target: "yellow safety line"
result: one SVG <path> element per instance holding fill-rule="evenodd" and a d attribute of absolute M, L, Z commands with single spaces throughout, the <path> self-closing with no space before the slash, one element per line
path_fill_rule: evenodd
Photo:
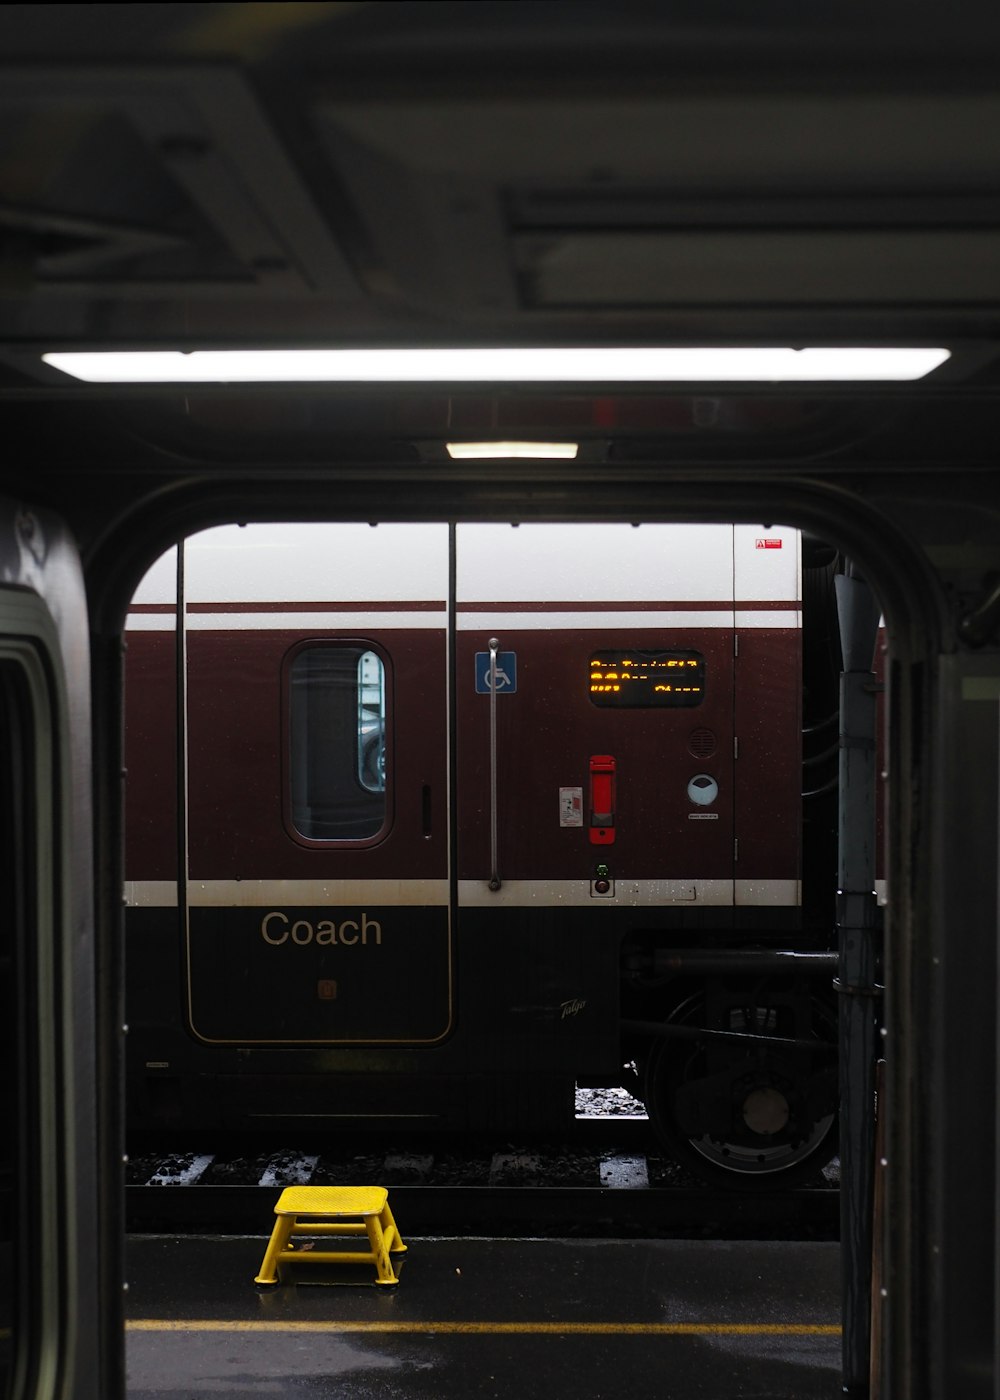
<path fill-rule="evenodd" d="M 487 1321 L 351 1321 L 189 1320 L 137 1319 L 126 1322 L 126 1330 L 137 1332 L 213 1332 L 401 1334 L 473 1334 L 568 1335 L 721 1336 L 839 1336 L 842 1328 L 837 1324 L 728 1323 L 554 1322 L 533 1321 L 515 1322 Z"/>

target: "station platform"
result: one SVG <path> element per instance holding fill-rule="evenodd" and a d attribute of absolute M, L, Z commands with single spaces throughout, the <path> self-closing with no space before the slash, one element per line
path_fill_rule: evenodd
<path fill-rule="evenodd" d="M 618 1240 L 510 1240 L 410 1238 L 399 1221 L 407 1246 L 397 1288 L 378 1287 L 373 1270 L 358 1266 L 289 1272 L 289 1280 L 265 1291 L 254 1286 L 268 1237 L 132 1236 L 127 1241 L 127 1355 L 129 1400 L 186 1400 L 203 1395 L 319 1400 L 462 1400 L 492 1396 L 500 1400 L 599 1400 L 626 1395 L 632 1400 L 830 1400 L 840 1395 L 839 1246 L 827 1243 Z"/>

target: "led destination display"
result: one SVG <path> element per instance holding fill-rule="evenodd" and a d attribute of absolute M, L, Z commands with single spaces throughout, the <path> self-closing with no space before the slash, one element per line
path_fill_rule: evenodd
<path fill-rule="evenodd" d="M 616 648 L 591 655 L 589 675 L 590 700 L 597 706 L 619 708 L 689 707 L 701 704 L 705 691 L 705 660 L 700 653 L 690 650 L 651 651 L 626 648 Z"/>

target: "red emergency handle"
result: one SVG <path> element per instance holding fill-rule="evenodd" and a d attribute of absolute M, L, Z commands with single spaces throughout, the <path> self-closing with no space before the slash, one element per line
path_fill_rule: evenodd
<path fill-rule="evenodd" d="M 590 843 L 600 845 L 614 844 L 615 839 L 615 778 L 616 762 L 614 757 L 609 755 L 595 755 L 590 758 Z"/>

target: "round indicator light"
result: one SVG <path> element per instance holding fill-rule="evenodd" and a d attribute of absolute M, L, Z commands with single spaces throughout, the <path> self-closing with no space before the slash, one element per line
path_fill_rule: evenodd
<path fill-rule="evenodd" d="M 687 785 L 687 796 L 692 803 L 699 806 L 709 806 L 717 799 L 719 790 L 717 781 L 709 775 L 702 773 L 694 776 Z"/>

